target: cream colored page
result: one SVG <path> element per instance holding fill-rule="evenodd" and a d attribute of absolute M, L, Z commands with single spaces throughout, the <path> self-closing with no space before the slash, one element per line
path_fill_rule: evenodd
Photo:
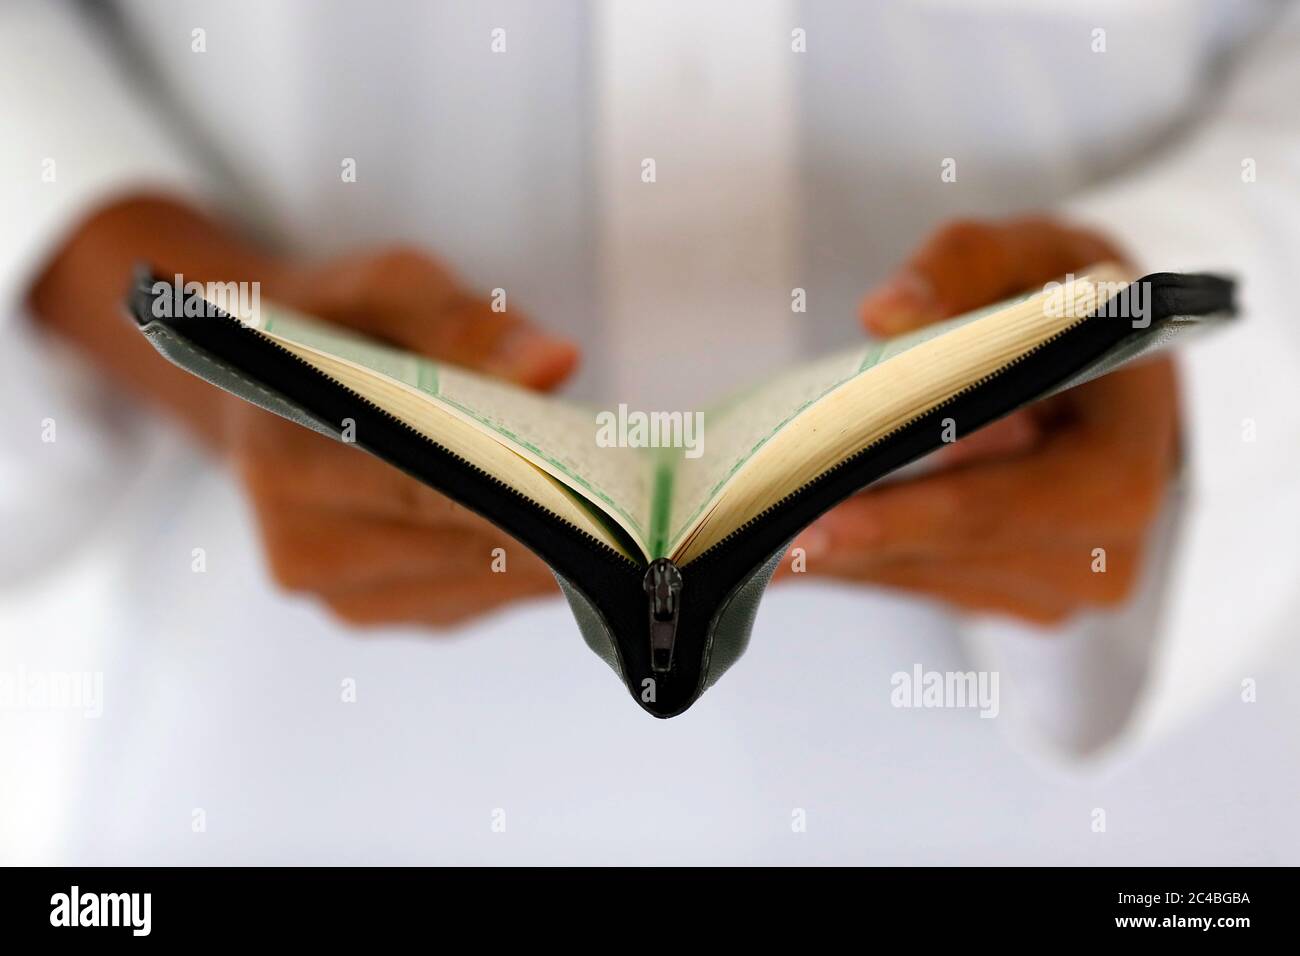
<path fill-rule="evenodd" d="M 653 465 L 643 449 L 597 446 L 596 412 L 582 406 L 529 392 L 506 383 L 374 342 L 280 308 L 263 308 L 260 321 L 251 324 L 273 337 L 376 372 L 460 417 L 598 506 L 646 549 L 649 536 Z"/>
<path fill-rule="evenodd" d="M 777 501 L 771 499 L 788 477 L 805 484 L 857 448 L 842 446 L 847 436 L 868 436 L 873 422 L 891 425 L 920 410 L 909 405 L 934 392 L 942 398 L 1086 316 L 1133 277 L 1116 265 L 1098 264 L 1086 275 L 1053 290 L 1017 297 L 907 334 L 820 360 L 739 395 L 705 417 L 705 456 L 682 461 L 675 474 L 669 552 L 685 561 L 698 555 L 727 528 L 704 528 L 721 502 L 730 502 L 731 510 L 723 524 L 742 522 Z M 853 405 L 830 402 L 850 381 L 857 398 Z"/>
<path fill-rule="evenodd" d="M 825 357 L 810 365 L 778 375 L 772 381 L 755 385 L 704 412 L 704 452 L 696 459 L 680 459 L 673 474 L 668 539 L 671 546 L 731 477 L 766 440 L 802 409 L 853 375 L 861 362 L 865 349 L 858 347 L 852 350 Z"/>
<path fill-rule="evenodd" d="M 669 526 L 670 551 L 696 522 L 726 484 L 775 434 L 818 400 L 857 375 L 914 346 L 1003 307 L 1005 304 L 927 327 L 914 333 L 837 352 L 798 368 L 778 374 L 768 382 L 758 383 L 705 412 L 705 453 L 697 459 L 683 459 L 675 470 Z"/>
<path fill-rule="evenodd" d="M 356 391 L 366 393 L 394 416 L 460 458 L 511 486 L 525 497 L 635 561 L 641 558 L 637 544 L 624 544 L 628 537 L 612 533 L 613 524 L 606 513 L 597 509 L 564 484 L 530 462 L 503 443 L 485 439 L 481 431 L 469 422 L 433 403 L 418 393 L 354 364 L 284 339 L 276 339 L 279 343 L 326 374 Z"/>

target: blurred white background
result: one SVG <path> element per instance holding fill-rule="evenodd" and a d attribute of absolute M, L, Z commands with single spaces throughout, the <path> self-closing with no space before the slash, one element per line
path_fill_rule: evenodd
<path fill-rule="evenodd" d="M 131 506 L 106 516 L 90 546 L 40 592 L 0 600 L 7 658 L 51 671 L 103 670 L 103 717 L 46 711 L 0 712 L 0 859 L 9 863 L 433 863 L 1294 864 L 1300 857 L 1296 728 L 1300 723 L 1300 660 L 1294 650 L 1225 680 L 1204 710 L 1168 737 L 1092 761 L 1063 763 L 1038 748 L 1014 713 L 1020 691 L 1004 674 L 998 718 L 982 720 L 976 711 L 892 708 L 890 677 L 895 671 L 970 669 L 943 613 L 899 599 L 820 585 L 779 586 L 766 597 L 748 654 L 684 716 L 664 722 L 646 716 L 578 636 L 559 597 L 500 615 L 460 637 L 349 637 L 311 606 L 271 595 L 236 491 L 222 477 L 190 472 L 187 493 L 154 500 L 154 526 L 130 525 Z M 105 607 L 132 604 L 150 620 L 140 632 L 105 627 Z M 132 493 L 151 495 L 183 462 L 150 461 Z M 207 573 L 191 573 L 189 553 L 200 539 L 207 549 Z M 1258 702 L 1241 702 L 1239 676 L 1258 678 Z M 343 679 L 356 680 L 357 703 L 342 703 Z M 1026 638 L 1020 654 L 1033 657 L 1047 638 Z M 807 831 L 792 832 L 794 809 L 806 810 Z M 1106 833 L 1092 832 L 1095 808 L 1106 811 Z M 192 832 L 194 809 L 205 811 L 207 832 Z M 492 832 L 496 809 L 505 810 L 506 832 Z"/>

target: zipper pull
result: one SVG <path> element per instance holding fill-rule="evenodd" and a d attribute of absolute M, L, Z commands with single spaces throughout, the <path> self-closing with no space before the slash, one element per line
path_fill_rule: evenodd
<path fill-rule="evenodd" d="M 680 595 L 683 582 L 681 572 L 673 562 L 666 558 L 659 558 L 650 563 L 643 581 L 643 587 L 649 599 L 649 630 L 652 668 L 655 673 L 666 673 L 671 669 L 673 652 L 680 607 Z"/>

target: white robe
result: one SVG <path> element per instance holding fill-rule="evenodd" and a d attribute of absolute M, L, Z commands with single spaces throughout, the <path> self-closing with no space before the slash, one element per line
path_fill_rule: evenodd
<path fill-rule="evenodd" d="M 101 716 L 30 706 L 0 708 L 0 862 L 1296 862 L 1297 591 L 1300 580 L 1300 345 L 1288 281 L 1300 251 L 1300 10 L 1234 2 L 716 3 L 661 4 L 120 2 L 116 21 L 102 24 L 72 4 L 17 1 L 0 7 L 0 375 L 0 674 L 101 673 Z M 1139 601 L 1120 614 L 1090 615 L 1051 637 L 998 620 L 966 621 L 896 594 L 806 582 L 767 596 L 747 656 L 683 718 L 650 721 L 581 641 L 560 599 L 509 609 L 446 637 L 407 629 L 360 639 L 269 583 L 238 488 L 171 428 L 126 408 L 21 314 L 23 296 L 42 260 L 93 207 L 144 186 L 208 204 L 306 255 L 403 240 L 428 245 L 480 289 L 494 288 L 587 345 L 576 394 L 680 409 L 783 360 L 854 339 L 856 300 L 939 221 L 1047 208 L 1106 227 L 1154 271 L 1230 270 L 1242 278 L 1245 321 L 1180 355 L 1185 461 Z M 1000 719 L 891 706 L 891 676 L 915 667 L 1000 673 Z M 790 313 L 791 288 L 807 289 L 809 313 Z M 940 181 L 943 160 L 956 160 L 957 182 Z M 655 159 L 656 183 L 641 182 L 643 159 Z"/>

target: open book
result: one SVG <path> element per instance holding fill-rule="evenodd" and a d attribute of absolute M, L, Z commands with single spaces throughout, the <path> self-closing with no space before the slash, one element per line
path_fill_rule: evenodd
<path fill-rule="evenodd" d="M 223 388 L 320 431 L 351 441 L 473 508 L 539 552 L 555 569 L 589 644 L 617 670 L 643 707 L 661 717 L 680 712 L 743 651 L 759 597 L 785 544 L 810 520 L 865 484 L 1035 398 L 1090 377 L 1165 341 L 1196 318 L 1231 312 L 1231 283 L 1214 277 L 1159 274 L 1134 283 L 1115 266 L 1099 265 L 1085 276 L 891 340 L 872 342 L 779 372 L 703 409 L 663 412 L 589 407 L 539 394 L 360 337 L 354 333 L 272 305 L 238 319 L 205 306 L 203 316 L 186 315 L 183 291 L 166 282 L 142 282 L 131 304 L 143 331 L 167 357 Z"/>

